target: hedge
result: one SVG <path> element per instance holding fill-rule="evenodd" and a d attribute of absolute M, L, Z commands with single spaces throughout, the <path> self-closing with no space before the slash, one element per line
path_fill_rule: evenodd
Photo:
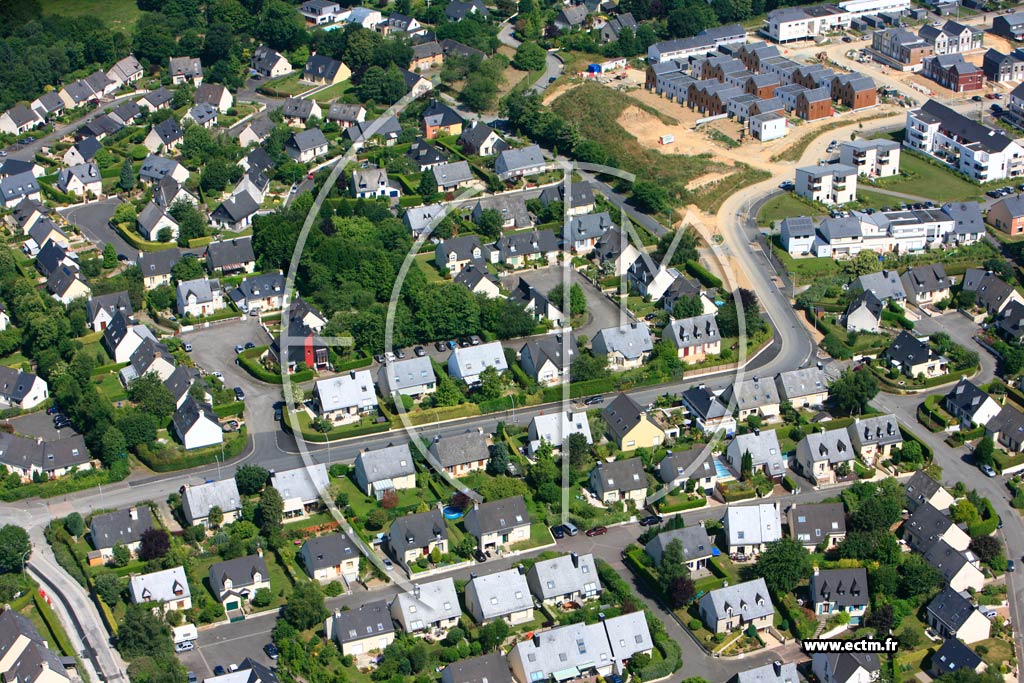
<path fill-rule="evenodd" d="M 903 329 L 910 330 L 914 329 L 914 322 L 910 320 L 903 315 L 890 310 L 884 310 L 882 313 L 882 321 L 900 325 Z"/>
<path fill-rule="evenodd" d="M 330 434 L 325 434 L 309 430 L 305 430 L 299 427 L 298 433 L 305 441 L 319 443 L 380 433 L 391 429 L 391 423 L 386 421 L 381 423 L 369 425 L 362 427 L 354 427 L 335 435 L 332 439 Z M 283 423 L 286 430 L 295 435 L 296 429 L 291 422 L 294 418 L 294 413 L 286 411 Z"/>
<path fill-rule="evenodd" d="M 517 406 L 521 407 L 525 407 L 525 400 L 518 397 L 510 396 L 503 396 L 496 399 L 481 401 L 478 405 L 481 413 L 490 413 L 504 411 L 512 409 Z"/>
<path fill-rule="evenodd" d="M 34 590 L 32 594 L 36 609 L 43 620 L 54 639 L 58 647 L 65 656 L 75 656 L 76 652 L 71 643 L 65 631 L 50 606 L 40 594 L 38 590 Z"/>
<path fill-rule="evenodd" d="M 335 364 L 334 368 L 336 372 L 346 372 L 352 370 L 365 368 L 371 365 L 373 361 L 372 357 L 367 356 L 362 358 L 355 358 L 339 363 Z"/>
<path fill-rule="evenodd" d="M 578 398 L 592 395 L 608 393 L 620 388 L 618 384 L 619 378 L 613 376 L 569 384 L 569 398 Z M 556 402 L 563 399 L 563 385 L 544 388 L 541 399 L 542 403 Z"/>
<path fill-rule="evenodd" d="M 984 505 L 984 509 L 979 511 L 982 517 L 982 521 L 968 527 L 968 535 L 972 538 L 977 538 L 983 536 L 988 536 L 996 531 L 999 521 L 999 517 L 992 504 L 988 498 L 983 498 Z"/>
<path fill-rule="evenodd" d="M 214 236 L 206 236 L 204 237 L 193 238 L 188 241 L 188 248 L 195 248 L 208 245 L 214 240 Z"/>
<path fill-rule="evenodd" d="M 212 406 L 216 415 L 221 418 L 230 417 L 238 417 L 242 416 L 244 412 L 245 404 L 243 401 L 236 401 L 230 403 Z"/>
<path fill-rule="evenodd" d="M 796 599 L 791 595 L 785 595 L 775 601 L 776 607 L 784 620 L 788 622 L 791 631 L 798 640 L 803 640 L 812 637 L 817 626 L 817 622 L 807 619 L 800 611 L 800 606 L 796 603 Z"/>
<path fill-rule="evenodd" d="M 915 441 L 920 444 L 922 451 L 922 455 L 926 463 L 932 463 L 934 456 L 934 452 L 932 448 L 925 443 L 918 437 L 901 423 L 899 426 L 900 432 L 904 442 L 909 441 Z"/>
<path fill-rule="evenodd" d="M 623 558 L 626 566 L 639 578 L 647 582 L 652 590 L 661 593 L 660 580 L 658 575 L 654 568 L 646 564 L 644 560 L 650 560 L 643 548 L 637 547 L 625 551 Z"/>
<path fill-rule="evenodd" d="M 723 285 L 721 279 L 711 273 L 698 262 L 695 260 L 690 260 L 686 262 L 685 271 L 697 279 L 705 286 L 711 288 L 721 288 Z"/>
<path fill-rule="evenodd" d="M 39 483 L 24 483 L 14 488 L 0 490 L 0 501 L 11 502 L 33 497 L 47 498 L 68 494 L 95 487 L 104 483 L 115 483 L 124 479 L 130 473 L 127 467 L 121 472 L 104 469 L 83 470 L 70 475 Z"/>
<path fill-rule="evenodd" d="M 792 480 L 788 474 L 783 476 L 783 485 L 788 491 L 792 492 L 796 492 L 797 488 L 798 488 L 795 482 Z"/>
<path fill-rule="evenodd" d="M 725 488 L 720 488 L 720 490 L 724 499 L 727 503 L 741 501 L 755 498 L 757 494 L 756 490 L 729 492 Z"/>
<path fill-rule="evenodd" d="M 194 451 L 185 455 L 178 456 L 168 460 L 160 458 L 145 447 L 140 447 L 136 457 L 148 468 L 156 472 L 169 472 L 197 467 L 217 462 L 220 458 L 222 451 L 224 455 L 222 462 L 227 462 L 240 454 L 248 442 L 246 426 L 242 426 L 240 430 L 230 437 L 226 437 L 223 445 L 216 445 Z"/>
<path fill-rule="evenodd" d="M 119 224 L 115 226 L 116 232 L 134 247 L 142 251 L 150 252 L 165 251 L 176 247 L 175 242 L 151 242 L 144 239 L 130 230 L 124 228 L 124 224 Z"/>
<path fill-rule="evenodd" d="M 267 350 L 268 346 L 258 346 L 254 348 L 246 350 L 238 355 L 239 365 L 257 379 L 266 383 L 281 385 L 283 382 L 280 374 L 270 372 L 258 360 Z M 301 383 L 314 378 L 314 372 L 308 369 L 299 372 L 291 373 L 291 379 L 293 383 Z"/>

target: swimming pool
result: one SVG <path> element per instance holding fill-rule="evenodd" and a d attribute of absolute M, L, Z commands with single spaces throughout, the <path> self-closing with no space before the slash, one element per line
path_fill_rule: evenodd
<path fill-rule="evenodd" d="M 728 467 L 723 463 L 722 463 L 718 457 L 714 457 L 713 460 L 715 465 L 717 478 L 720 480 L 726 478 L 733 478 L 732 474 Z"/>

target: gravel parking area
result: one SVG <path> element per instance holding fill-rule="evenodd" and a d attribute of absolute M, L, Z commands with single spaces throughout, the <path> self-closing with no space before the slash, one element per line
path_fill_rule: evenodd
<path fill-rule="evenodd" d="M 8 421 L 13 425 L 16 432 L 24 435 L 38 437 L 46 441 L 51 441 L 72 436 L 76 433 L 73 428 L 56 429 L 53 425 L 53 418 L 44 411 L 40 411 L 13 418 Z"/>

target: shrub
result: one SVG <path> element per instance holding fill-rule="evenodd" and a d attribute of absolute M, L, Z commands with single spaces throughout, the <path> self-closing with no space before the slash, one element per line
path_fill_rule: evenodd
<path fill-rule="evenodd" d="M 266 607 L 270 605 L 272 598 L 272 594 L 270 590 L 266 588 L 260 588 L 255 593 L 251 601 L 253 606 L 260 608 Z"/>
<path fill-rule="evenodd" d="M 694 618 L 689 620 L 688 624 L 688 628 L 692 631 L 696 631 L 700 629 L 703 623 L 698 619 Z"/>

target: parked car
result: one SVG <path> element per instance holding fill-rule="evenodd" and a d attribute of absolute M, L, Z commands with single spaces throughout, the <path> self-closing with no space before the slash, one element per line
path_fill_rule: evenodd
<path fill-rule="evenodd" d="M 979 95 L 975 95 L 970 99 L 975 102 L 979 102 L 983 101 L 983 97 Z"/>
<path fill-rule="evenodd" d="M 193 671 L 189 671 L 187 675 L 187 677 L 188 683 L 197 683 L 198 680 L 196 675 Z"/>
<path fill-rule="evenodd" d="M 53 416 L 61 414 L 59 408 L 55 406 L 51 406 L 46 409 L 46 414 Z"/>
<path fill-rule="evenodd" d="M 191 641 L 183 641 L 174 645 L 175 652 L 180 653 L 192 651 L 194 648 L 194 643 Z"/>
<path fill-rule="evenodd" d="M 983 96 L 987 99 L 996 99 L 996 97 L 994 93 L 988 93 Z"/>
<path fill-rule="evenodd" d="M 477 562 L 481 563 L 485 562 L 487 558 L 484 554 L 484 553 L 478 550 L 477 549 L 474 556 Z"/>
<path fill-rule="evenodd" d="M 407 355 L 405 351 L 401 349 L 397 349 L 395 352 L 395 355 L 397 359 L 405 359 Z"/>
<path fill-rule="evenodd" d="M 235 345 L 235 350 L 236 354 L 240 353 L 244 350 L 244 346 L 240 344 L 236 344 L 238 345 Z"/>
<path fill-rule="evenodd" d="M 389 559 L 391 558 L 384 557 L 383 559 L 383 563 L 387 569 L 389 569 L 393 568 L 393 562 Z"/>
<path fill-rule="evenodd" d="M 445 341 L 439 341 L 434 344 L 436 351 L 442 352 L 448 350 L 448 347 Z"/>
<path fill-rule="evenodd" d="M 252 342 L 247 342 L 243 347 L 247 350 L 255 348 L 255 344 Z"/>
<path fill-rule="evenodd" d="M 186 352 L 191 352 L 193 351 L 193 347 L 191 343 L 186 343 L 182 346 Z"/>
<path fill-rule="evenodd" d="M 608 530 L 605 526 L 598 526 L 590 529 L 585 532 L 586 536 L 590 537 L 594 537 L 606 534 Z"/>
<path fill-rule="evenodd" d="M 984 464 L 980 466 L 981 471 L 988 477 L 993 478 L 997 476 L 997 474 L 993 468 L 990 465 Z"/>
<path fill-rule="evenodd" d="M 265 653 L 273 660 L 277 660 L 279 653 L 278 649 L 275 644 L 271 643 L 267 643 L 263 648 Z"/>
<path fill-rule="evenodd" d="M 222 430 L 229 433 L 236 432 L 240 427 L 240 423 L 236 420 L 230 420 L 223 424 Z"/>
<path fill-rule="evenodd" d="M 241 387 L 234 387 L 233 390 L 237 401 L 245 401 L 245 393 Z"/>
<path fill-rule="evenodd" d="M 564 530 L 561 525 L 556 525 L 551 528 L 551 532 L 554 539 L 557 540 L 564 538 L 565 534 Z"/>
<path fill-rule="evenodd" d="M 593 396 L 586 399 L 583 403 L 588 406 L 600 404 L 604 402 L 604 397 L 599 395 L 597 396 Z"/>
<path fill-rule="evenodd" d="M 414 354 L 418 357 L 422 357 L 426 356 L 426 352 L 423 346 L 416 346 L 414 349 Z"/>
<path fill-rule="evenodd" d="M 447 343 L 447 347 L 449 350 L 453 350 L 457 347 L 457 342 L 454 340 L 449 340 Z"/>
<path fill-rule="evenodd" d="M 396 358 L 395 352 L 385 352 L 384 356 L 387 361 L 390 362 L 394 361 Z"/>
<path fill-rule="evenodd" d="M 227 673 L 223 665 L 216 665 L 213 670 L 214 676 L 221 676 Z"/>
<path fill-rule="evenodd" d="M 1001 191 L 997 190 L 991 190 L 987 192 L 986 191 L 986 195 L 994 199 L 998 199 L 1002 197 Z"/>
<path fill-rule="evenodd" d="M 468 337 L 460 337 L 457 341 L 458 346 L 461 348 L 466 348 L 472 345 Z"/>
<path fill-rule="evenodd" d="M 1009 572 L 1014 572 L 1015 570 L 1015 564 L 1014 560 L 1008 560 L 1007 563 L 1006 571 Z"/>
<path fill-rule="evenodd" d="M 275 421 L 279 421 L 283 418 L 283 414 L 282 409 L 278 408 L 277 407 L 274 411 L 274 419 Z"/>
<path fill-rule="evenodd" d="M 223 374 L 219 371 L 214 371 L 214 372 L 210 374 L 218 379 L 223 379 Z"/>
<path fill-rule="evenodd" d="M 642 526 L 649 526 L 656 525 L 662 523 L 663 519 L 661 516 L 655 515 L 649 515 L 639 520 L 639 524 Z"/>
<path fill-rule="evenodd" d="M 795 185 L 794 181 L 787 180 L 780 183 L 779 188 L 786 191 L 794 189 Z"/>
<path fill-rule="evenodd" d="M 480 345 L 482 340 L 479 336 L 475 335 L 470 335 L 469 337 L 469 341 L 472 346 Z"/>

